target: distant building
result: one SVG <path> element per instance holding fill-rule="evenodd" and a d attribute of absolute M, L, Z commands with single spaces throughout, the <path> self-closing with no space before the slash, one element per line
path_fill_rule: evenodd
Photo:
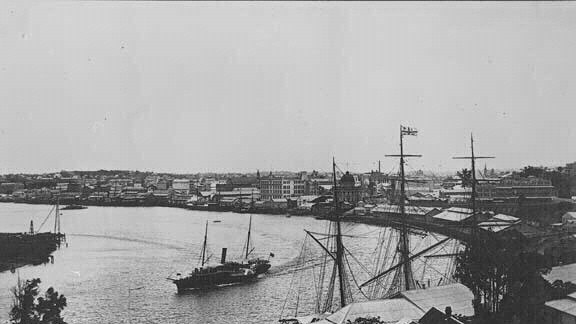
<path fill-rule="evenodd" d="M 570 163 L 566 164 L 565 171 L 569 176 L 576 176 L 576 162 L 572 162 L 574 163 Z"/>
<path fill-rule="evenodd" d="M 356 179 L 347 171 L 340 180 L 340 184 L 337 188 L 336 192 L 339 202 L 347 202 L 354 205 L 360 201 L 361 197 L 361 186 L 357 184 Z"/>
<path fill-rule="evenodd" d="M 25 187 L 23 183 L 1 183 L 0 186 L 0 194 L 12 194 L 14 191 L 23 190 Z"/>
<path fill-rule="evenodd" d="M 167 190 L 169 186 L 169 182 L 165 179 L 158 179 L 158 181 L 156 183 L 156 189 L 159 190 Z"/>
<path fill-rule="evenodd" d="M 282 198 L 291 198 L 298 197 L 304 195 L 305 191 L 305 182 L 300 178 L 282 178 Z"/>
<path fill-rule="evenodd" d="M 477 198 L 485 200 L 505 200 L 522 198 L 531 199 L 550 199 L 557 196 L 557 192 L 550 180 L 533 177 L 523 178 L 514 177 L 516 178 L 502 178 L 498 184 L 481 184 L 477 186 Z"/>
<path fill-rule="evenodd" d="M 260 184 L 261 198 L 262 200 L 281 199 L 283 196 L 283 178 L 275 176 L 270 172 L 269 176 L 265 176 L 260 178 Z"/>
<path fill-rule="evenodd" d="M 115 198 L 120 197 L 120 196 L 122 192 L 123 186 L 119 185 L 111 185 L 109 191 L 109 197 L 111 198 Z"/>
<path fill-rule="evenodd" d="M 56 188 L 55 189 L 61 192 L 65 192 L 68 191 L 68 185 L 70 185 L 66 182 L 60 182 L 56 184 Z"/>
<path fill-rule="evenodd" d="M 176 179 L 172 181 L 172 189 L 178 193 L 181 194 L 188 195 L 190 191 L 190 180 L 188 179 Z"/>
<path fill-rule="evenodd" d="M 134 185 L 133 184 L 133 180 L 131 179 L 125 178 L 121 178 L 119 179 L 111 179 L 107 182 L 112 186 L 115 186 L 126 187 Z"/>

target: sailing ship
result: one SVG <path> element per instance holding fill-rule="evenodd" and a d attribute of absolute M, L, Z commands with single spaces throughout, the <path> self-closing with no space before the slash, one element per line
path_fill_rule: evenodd
<path fill-rule="evenodd" d="M 188 289 L 197 289 L 217 286 L 234 284 L 249 281 L 257 277 L 254 267 L 245 265 L 237 262 L 226 262 L 226 258 L 227 248 L 222 248 L 222 251 L 220 264 L 207 266 L 207 248 L 208 222 L 206 222 L 205 232 L 201 255 L 201 266 L 197 268 L 185 275 L 177 272 L 176 277 L 167 278 L 177 286 L 178 293 Z"/>
<path fill-rule="evenodd" d="M 324 256 L 323 261 L 312 264 L 318 257 L 300 257 L 302 264 L 295 272 L 301 270 L 320 269 L 319 273 L 314 275 L 315 290 L 316 296 L 314 315 L 301 317 L 298 313 L 301 291 L 296 292 L 296 297 L 290 302 L 296 305 L 287 307 L 287 299 L 282 311 L 294 312 L 292 316 L 281 318 L 280 323 L 309 323 L 327 318 L 322 323 L 332 323 L 330 315 L 337 310 L 357 301 L 379 299 L 392 297 L 402 291 L 422 288 L 426 286 L 417 280 L 424 278 L 424 269 L 421 276 L 415 276 L 412 264 L 416 258 L 432 251 L 446 244 L 449 239 L 442 239 L 435 243 L 429 242 L 427 247 L 416 253 L 411 253 L 411 235 L 418 234 L 406 224 L 406 202 L 405 175 L 404 166 L 406 157 L 419 157 L 420 155 L 404 154 L 403 137 L 407 135 L 416 135 L 417 131 L 412 128 L 400 126 L 400 155 L 387 155 L 393 157 L 398 157 L 400 161 L 400 192 L 397 203 L 399 208 L 399 217 L 389 224 L 390 228 L 383 228 L 378 239 L 376 255 L 372 259 L 376 261 L 372 270 L 358 262 L 367 279 L 361 279 L 360 268 L 352 269 L 350 260 L 358 261 L 343 244 L 343 234 L 341 225 L 343 210 L 339 197 L 336 176 L 336 164 L 333 158 L 333 213 L 325 219 L 330 220 L 328 233 L 315 233 L 308 231 L 306 238 L 310 238 L 322 249 Z M 332 267 L 328 266 L 326 262 L 332 262 Z M 455 244 L 452 249 L 460 248 Z M 426 263 L 419 269 L 426 268 Z M 323 281 L 328 277 L 327 284 Z M 453 266 L 449 263 L 447 269 Z M 353 291 L 353 284 L 357 290 Z"/>

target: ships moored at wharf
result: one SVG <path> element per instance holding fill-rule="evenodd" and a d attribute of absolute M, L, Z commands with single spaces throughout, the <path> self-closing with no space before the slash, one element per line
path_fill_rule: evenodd
<path fill-rule="evenodd" d="M 220 264 L 210 266 L 206 266 L 206 258 L 208 222 L 206 222 L 205 233 L 201 257 L 201 268 L 196 268 L 185 276 L 178 272 L 174 278 L 167 278 L 177 286 L 178 293 L 188 289 L 196 289 L 241 283 L 256 279 L 258 275 L 266 273 L 271 266 L 269 260 L 257 258 L 248 260 L 250 252 L 251 217 L 245 249 L 245 254 L 246 262 L 226 261 L 227 248 L 222 249 Z M 271 252 L 270 256 L 274 256 Z"/>
<path fill-rule="evenodd" d="M 51 253 L 60 248 L 61 244 L 66 243 L 66 235 L 61 232 L 59 201 L 56 202 L 38 229 L 35 229 L 33 221 L 30 221 L 30 228 L 28 232 L 24 233 L 0 233 L 0 268 L 0 272 L 8 270 L 15 272 L 17 268 L 26 265 L 37 265 L 55 261 Z M 55 215 L 53 232 L 40 232 L 44 224 L 47 222 L 51 215 Z"/>

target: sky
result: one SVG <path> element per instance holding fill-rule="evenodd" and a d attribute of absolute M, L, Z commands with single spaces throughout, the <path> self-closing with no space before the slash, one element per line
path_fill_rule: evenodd
<path fill-rule="evenodd" d="M 468 163 L 451 157 L 469 154 L 470 134 L 474 133 L 476 154 L 497 157 L 479 163 L 495 169 L 520 168 L 527 165 L 563 165 L 576 159 L 576 2 L 491 2 L 485 3 L 341 2 L 34 1 L 11 0 L 0 3 L 0 173 L 117 169 L 182 173 L 270 170 L 330 170 L 333 155 L 341 169 L 360 172 L 376 169 L 380 159 L 384 170 L 393 170 L 398 161 L 384 156 L 399 152 L 399 125 L 418 128 L 418 136 L 405 137 L 405 152 L 424 155 L 409 161 L 408 170 L 458 170 Z"/>

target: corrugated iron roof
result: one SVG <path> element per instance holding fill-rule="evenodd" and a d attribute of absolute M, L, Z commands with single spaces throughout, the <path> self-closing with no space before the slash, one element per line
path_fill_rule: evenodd
<path fill-rule="evenodd" d="M 409 205 L 405 206 L 405 210 L 406 214 L 418 215 L 423 216 L 438 208 L 433 207 L 429 207 L 413 206 Z M 380 204 L 372 209 L 373 212 L 390 213 L 400 213 L 400 205 Z"/>
<path fill-rule="evenodd" d="M 569 281 L 575 283 L 576 283 L 576 263 L 553 267 L 549 273 L 543 277 L 551 283 L 557 280 L 561 280 L 565 282 Z"/>
<path fill-rule="evenodd" d="M 321 321 L 317 322 L 319 324 L 345 324 L 348 320 L 353 321 L 357 318 L 362 317 L 380 317 L 380 321 L 386 323 L 396 323 L 401 320 L 406 319 L 417 320 L 424 315 L 424 312 L 408 301 L 402 298 L 403 299 L 389 299 L 355 303 L 348 305 Z"/>
<path fill-rule="evenodd" d="M 468 208 L 456 207 L 451 207 L 447 209 L 447 210 L 452 212 L 468 214 L 472 214 L 473 210 Z"/>
<path fill-rule="evenodd" d="M 491 232 L 499 232 L 506 229 L 510 228 L 512 226 L 509 222 L 495 221 L 488 220 L 490 221 L 480 223 L 479 222 L 478 227 Z"/>
<path fill-rule="evenodd" d="M 498 214 L 494 216 L 491 218 L 507 222 L 508 222 L 512 223 L 520 221 L 520 219 L 516 217 L 504 214 Z"/>
<path fill-rule="evenodd" d="M 545 305 L 546 306 L 559 311 L 565 313 L 569 314 L 573 316 L 576 316 L 576 300 L 567 298 L 564 299 L 556 300 L 546 302 Z"/>
<path fill-rule="evenodd" d="M 446 210 L 442 212 L 437 215 L 433 216 L 434 219 L 440 219 L 455 222 L 460 222 L 465 220 L 471 217 L 473 213 L 464 213 L 451 211 L 450 209 Z"/>
<path fill-rule="evenodd" d="M 449 305 L 452 309 L 454 314 L 460 314 L 466 316 L 470 316 L 474 315 L 474 311 L 472 301 L 474 298 L 473 293 L 464 285 L 458 283 L 425 289 L 412 290 L 401 292 L 400 295 L 415 305 L 424 312 L 433 307 L 440 309 L 444 309 Z"/>

